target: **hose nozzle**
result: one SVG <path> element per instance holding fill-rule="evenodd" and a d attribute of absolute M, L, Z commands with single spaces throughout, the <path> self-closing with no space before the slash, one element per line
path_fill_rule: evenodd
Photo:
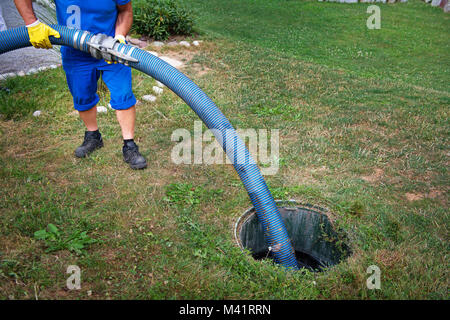
<path fill-rule="evenodd" d="M 131 53 L 134 49 L 134 47 L 126 54 L 118 50 L 119 45 L 120 41 L 104 34 L 97 34 L 90 39 L 88 43 L 90 53 L 94 58 L 99 59 L 103 59 L 107 61 L 115 61 L 128 66 L 130 62 L 138 63 L 139 61 L 131 56 Z"/>

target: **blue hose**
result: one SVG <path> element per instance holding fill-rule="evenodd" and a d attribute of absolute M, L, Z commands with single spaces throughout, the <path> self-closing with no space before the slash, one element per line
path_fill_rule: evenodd
<path fill-rule="evenodd" d="M 271 248 L 275 262 L 294 270 L 298 269 L 293 247 L 278 209 L 257 165 L 252 158 L 244 143 L 238 136 L 232 125 L 209 97 L 192 81 L 178 70 L 162 60 L 146 51 L 121 43 L 118 47 L 118 51 L 130 56 L 139 62 L 129 62 L 130 66 L 145 73 L 164 84 L 186 102 L 212 132 L 232 162 L 246 189 L 254 206 L 259 220 L 264 227 L 267 245 Z M 85 52 L 89 52 L 88 42 L 94 35 L 88 32 L 57 25 L 50 25 L 61 34 L 59 39 L 51 37 L 51 43 L 57 45 L 66 45 Z M 6 52 L 31 45 L 26 27 L 18 27 L 0 33 L 0 54 Z"/>

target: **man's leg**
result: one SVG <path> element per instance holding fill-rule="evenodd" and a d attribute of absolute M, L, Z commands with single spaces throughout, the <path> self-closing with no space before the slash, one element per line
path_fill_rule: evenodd
<path fill-rule="evenodd" d="M 103 147 L 103 142 L 102 137 L 98 129 L 97 120 L 97 110 L 96 105 L 90 109 L 85 111 L 79 111 L 80 118 L 81 118 L 85 125 L 87 130 L 85 133 L 84 140 L 81 146 L 80 145 L 75 151 L 76 157 L 80 158 L 84 158 L 95 150 Z"/>
<path fill-rule="evenodd" d="M 99 100 L 97 93 L 97 82 L 100 74 L 96 69 L 96 64 L 91 61 L 87 61 L 83 63 L 79 62 L 67 62 L 63 60 L 63 64 L 69 89 L 73 97 L 74 108 L 79 112 L 79 115 L 86 127 L 83 143 L 75 151 L 75 156 L 79 158 L 85 157 L 95 150 L 104 146 L 101 135 L 98 129 L 97 120 L 97 110 L 96 106 Z"/>
<path fill-rule="evenodd" d="M 98 130 L 97 119 L 97 109 L 95 105 L 94 107 L 89 110 L 85 111 L 79 111 L 79 115 L 82 120 L 84 123 L 87 129 L 87 131 L 96 131 Z"/>
<path fill-rule="evenodd" d="M 147 167 L 147 163 L 144 157 L 140 154 L 139 149 L 134 140 L 134 131 L 135 127 L 136 109 L 134 105 L 128 109 L 122 110 L 116 110 L 116 115 L 121 128 L 124 144 L 122 149 L 124 161 L 128 163 L 132 169 L 143 169 Z"/>
<path fill-rule="evenodd" d="M 136 109 L 134 105 L 130 108 L 125 110 L 116 110 L 116 116 L 121 128 L 122 134 L 124 140 L 129 140 L 134 139 L 135 122 L 136 116 Z"/>
<path fill-rule="evenodd" d="M 139 149 L 134 140 L 134 136 L 136 113 L 136 99 L 133 94 L 132 89 L 131 69 L 130 68 L 120 64 L 114 64 L 108 65 L 106 64 L 101 68 L 103 73 L 102 78 L 110 91 L 111 97 L 111 107 L 116 110 L 116 115 L 121 128 L 124 144 L 122 149 L 124 161 L 128 163 L 132 169 L 143 169 L 147 167 L 147 163 L 144 157 L 140 154 Z"/>

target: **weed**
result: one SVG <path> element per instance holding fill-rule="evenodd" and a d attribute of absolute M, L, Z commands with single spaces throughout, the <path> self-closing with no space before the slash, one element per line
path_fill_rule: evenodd
<path fill-rule="evenodd" d="M 44 241 L 46 247 L 46 253 L 63 250 L 67 250 L 72 251 L 78 254 L 84 254 L 87 246 L 98 242 L 98 240 L 93 239 L 88 236 L 86 231 L 75 231 L 65 236 L 61 234 L 57 227 L 53 224 L 48 224 L 47 228 L 39 230 L 34 233 L 34 237 L 35 239 Z"/>

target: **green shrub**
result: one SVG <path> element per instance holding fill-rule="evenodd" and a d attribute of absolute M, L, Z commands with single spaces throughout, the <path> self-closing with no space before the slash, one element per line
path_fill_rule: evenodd
<path fill-rule="evenodd" d="M 177 1 L 171 0 L 139 0 L 134 5 L 134 14 L 133 31 L 142 35 L 152 37 L 156 40 L 165 40 L 171 35 L 188 35 L 192 34 L 194 21 L 192 13 L 180 5 Z"/>

